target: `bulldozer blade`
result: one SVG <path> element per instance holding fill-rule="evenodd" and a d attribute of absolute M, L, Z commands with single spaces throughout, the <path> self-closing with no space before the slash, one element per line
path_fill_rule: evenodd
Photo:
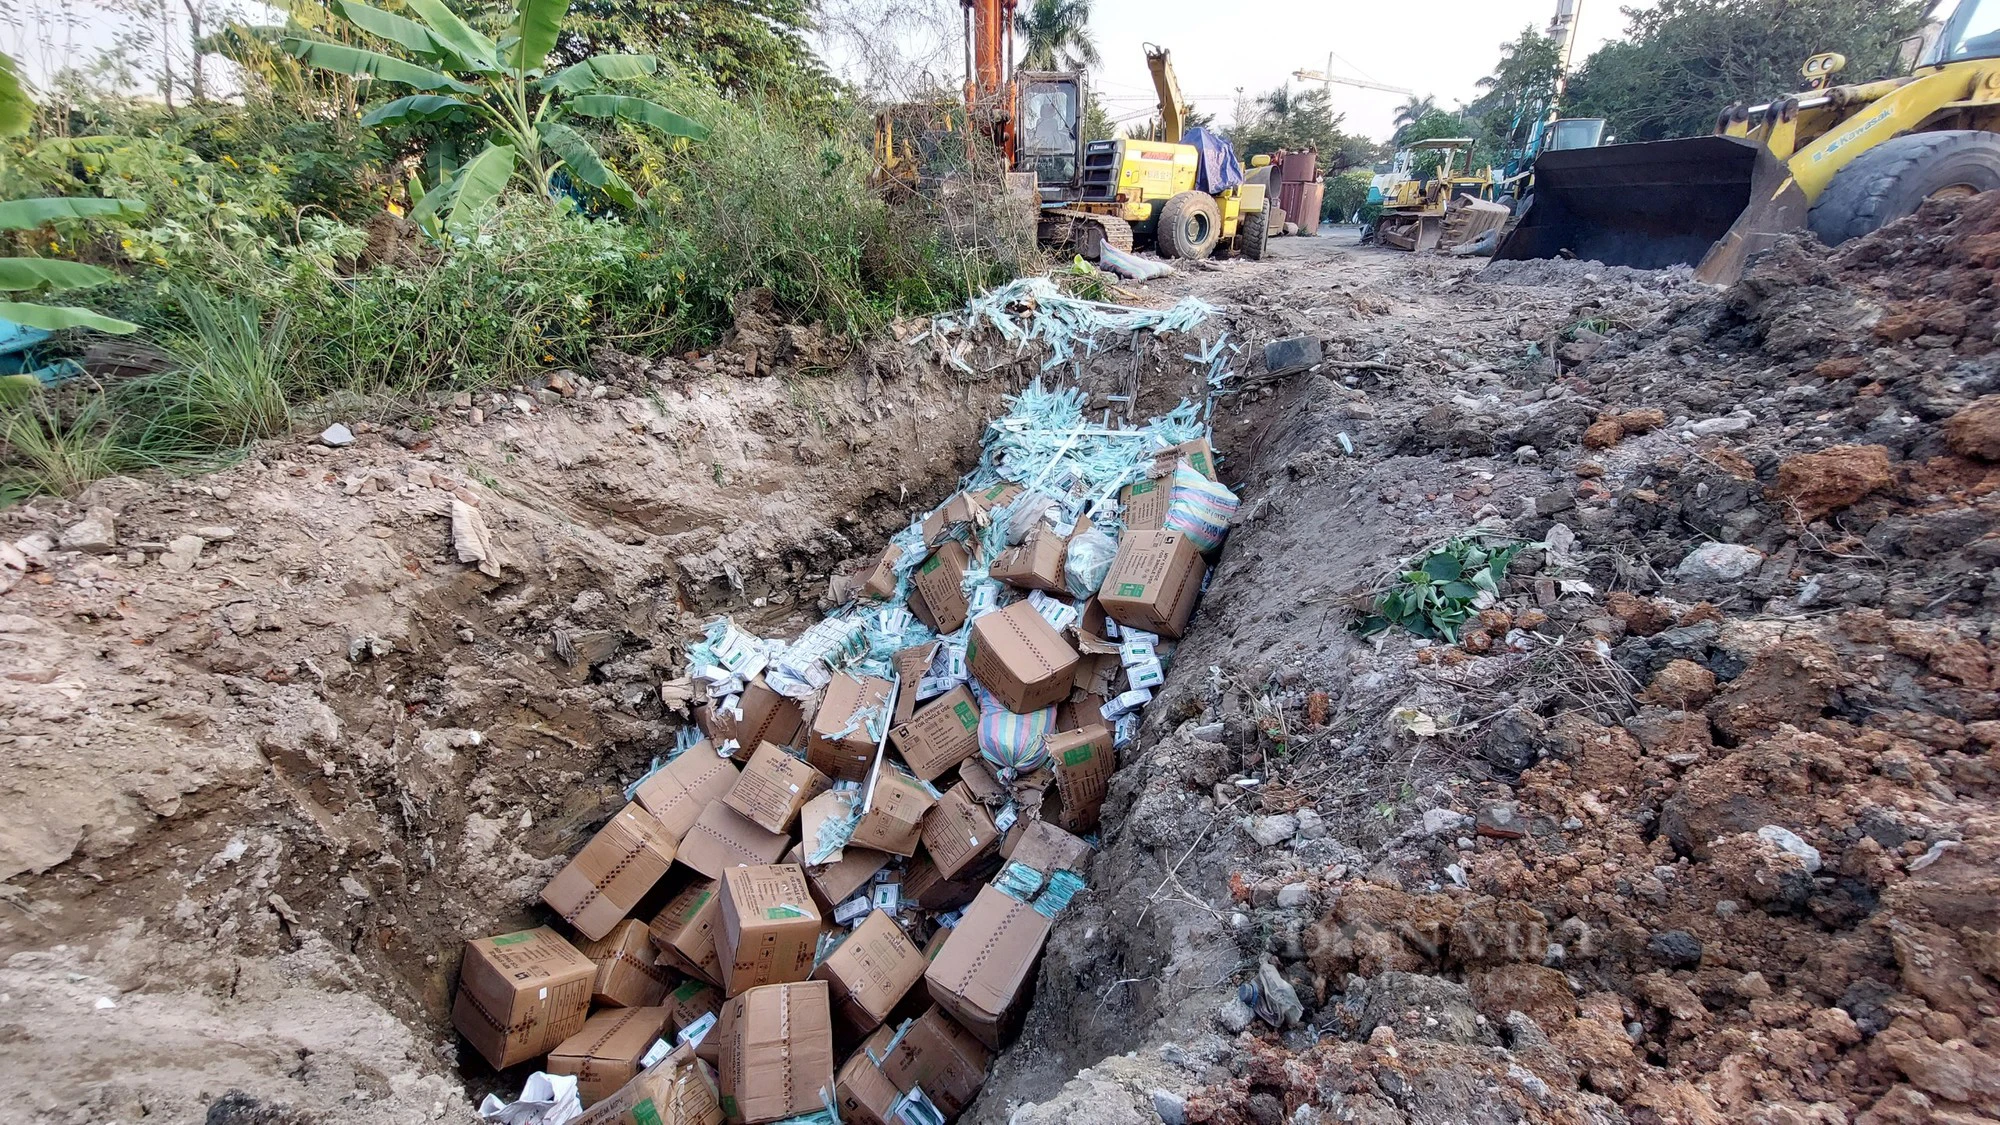
<path fill-rule="evenodd" d="M 1769 246 L 1778 235 L 1804 226 L 1809 205 L 1784 166 L 1761 143 L 1733 137 L 1711 136 L 1547 152 L 1536 161 L 1532 200 L 1518 225 L 1500 242 L 1495 261 L 1567 256 L 1644 269 L 1692 265 L 1699 280 L 1726 285 L 1739 279 L 1750 255 Z"/>

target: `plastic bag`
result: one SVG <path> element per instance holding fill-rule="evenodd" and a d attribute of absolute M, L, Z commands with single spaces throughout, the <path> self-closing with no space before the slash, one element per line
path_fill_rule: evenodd
<path fill-rule="evenodd" d="M 1064 567 L 1066 585 L 1076 598 L 1087 598 L 1095 595 L 1100 588 L 1116 554 L 1116 542 L 1095 526 L 1072 537 L 1069 542 Z"/>
<path fill-rule="evenodd" d="M 1203 553 L 1211 552 L 1219 546 L 1240 503 L 1238 497 L 1220 482 L 1210 480 L 1185 463 L 1175 468 L 1168 509 L 1163 521 L 1165 529 L 1182 532 Z"/>

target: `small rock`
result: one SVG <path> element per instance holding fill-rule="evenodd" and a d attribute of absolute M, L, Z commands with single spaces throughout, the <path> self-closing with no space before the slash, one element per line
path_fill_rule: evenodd
<path fill-rule="evenodd" d="M 343 875 L 339 881 L 341 888 L 352 898 L 363 901 L 372 900 L 372 892 L 351 875 Z"/>
<path fill-rule="evenodd" d="M 1570 493 L 1563 490 L 1540 495 L 1534 498 L 1533 505 L 1534 514 L 1538 516 L 1549 516 L 1575 508 L 1575 497 Z"/>
<path fill-rule="evenodd" d="M 235 528 L 228 526 L 213 525 L 194 528 L 192 533 L 210 543 L 230 541 L 234 539 L 237 533 Z"/>
<path fill-rule="evenodd" d="M 1237 996 L 1231 996 L 1219 1005 L 1216 1014 L 1216 1021 L 1223 1029 L 1233 1034 L 1243 1032 L 1255 1017 L 1249 1005 Z"/>
<path fill-rule="evenodd" d="M 1668 930 L 1656 933 L 1648 940 L 1647 950 L 1658 961 L 1670 968 L 1697 968 L 1702 960 L 1703 944 L 1685 930 Z"/>
<path fill-rule="evenodd" d="M 1154 1089 L 1151 1094 L 1154 1108 L 1164 1125 L 1186 1125 L 1186 1099 L 1180 1095 L 1163 1089 Z"/>
<path fill-rule="evenodd" d="M 1267 373 L 1280 374 L 1303 369 L 1321 362 L 1323 355 L 1323 344 L 1319 338 L 1311 336 L 1293 336 L 1269 342 L 1265 348 L 1265 361 Z"/>
<path fill-rule="evenodd" d="M 349 427 L 341 423 L 334 423 L 326 428 L 319 436 L 319 441 L 329 447 L 338 448 L 350 445 L 355 441 L 355 435 Z"/>
<path fill-rule="evenodd" d="M 1676 567 L 1676 576 L 1685 580 L 1716 582 L 1731 582 L 1740 580 L 1757 571 L 1764 561 L 1764 555 L 1755 549 L 1736 544 L 1710 542 L 1693 549 Z"/>
<path fill-rule="evenodd" d="M 1422 822 L 1424 832 L 1428 835 L 1440 835 L 1456 831 L 1465 825 L 1470 819 L 1463 814 L 1450 809 L 1435 808 L 1424 811 Z"/>
<path fill-rule="evenodd" d="M 1288 813 L 1268 816 L 1255 816 L 1248 818 L 1247 829 L 1252 838 L 1260 845 L 1266 847 L 1275 847 L 1290 841 L 1298 830 L 1298 820 Z"/>
<path fill-rule="evenodd" d="M 1294 814 L 1297 824 L 1296 838 L 1303 841 L 1321 839 L 1329 836 L 1329 831 L 1319 813 L 1308 806 L 1300 809 Z"/>
<path fill-rule="evenodd" d="M 1754 421 L 1753 416 L 1746 414 L 1732 414 L 1727 416 L 1705 419 L 1693 423 L 1687 428 L 1697 436 L 1713 436 L 1745 432 L 1750 428 Z"/>
<path fill-rule="evenodd" d="M 1525 836 L 1527 831 L 1526 825 L 1520 818 L 1517 806 L 1511 803 L 1499 803 L 1481 808 L 1476 820 L 1476 831 L 1478 835 L 1500 839 L 1519 839 Z"/>
<path fill-rule="evenodd" d="M 2000 461 L 2000 395 L 1984 395 L 1945 422 L 1943 429 L 1946 441 L 1952 450 L 1964 456 L 1990 461 Z"/>
<path fill-rule="evenodd" d="M 1534 445 L 1521 445 L 1514 450 L 1513 456 L 1518 464 L 1530 464 L 1539 462 L 1541 456 L 1539 451 Z"/>
<path fill-rule="evenodd" d="M 1313 896 L 1310 887 L 1304 883 L 1294 883 L 1283 886 L 1277 893 L 1276 902 L 1279 907 L 1285 909 L 1295 909 L 1310 906 Z"/>
<path fill-rule="evenodd" d="M 1798 857 L 1803 863 L 1808 873 L 1817 873 L 1823 864 L 1820 852 L 1788 829 L 1775 825 L 1764 825 L 1755 832 L 1758 837 L 1774 844 L 1785 851 Z"/>
<path fill-rule="evenodd" d="M 61 550 L 83 552 L 93 554 L 103 554 L 112 551 L 116 547 L 115 514 L 110 508 L 92 507 L 84 519 L 61 532 L 57 545 Z"/>
<path fill-rule="evenodd" d="M 1737 979 L 1733 986 L 1733 990 L 1737 996 L 1747 999 L 1765 999 L 1772 995 L 1773 989 L 1759 971 L 1751 971 L 1745 973 Z"/>
<path fill-rule="evenodd" d="M 198 535 L 183 535 L 172 540 L 158 560 L 161 566 L 170 572 L 177 573 L 187 573 L 194 569 L 198 561 L 202 549 L 207 542 Z"/>
<path fill-rule="evenodd" d="M 1583 822 L 1579 817 L 1571 816 L 1564 819 L 1561 826 L 1564 830 L 1571 831 L 1580 830 L 1583 826 Z"/>
<path fill-rule="evenodd" d="M 95 1010 L 109 1010 L 116 1009 L 118 1006 L 115 1000 L 106 996 L 99 996 L 94 1003 Z"/>

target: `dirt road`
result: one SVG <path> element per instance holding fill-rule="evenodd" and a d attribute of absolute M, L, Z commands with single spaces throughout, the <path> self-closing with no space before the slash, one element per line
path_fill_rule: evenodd
<path fill-rule="evenodd" d="M 1216 444 L 1245 504 L 1194 630 L 1117 779 L 1090 890 L 1057 925 L 1022 1042 L 1002 1056 L 973 1115 L 979 1121 L 1969 1121 L 2000 1112 L 1993 661 L 2000 444 L 1991 291 L 1996 205 L 1908 222 L 1837 258 L 1792 248 L 1730 293 L 1561 262 L 1491 285 L 1472 263 L 1306 239 L 1135 289 L 1144 304 L 1195 292 L 1220 309 L 1198 335 L 1241 343 L 1241 383 L 1216 406 Z M 695 628 L 718 611 L 778 632 L 815 614 L 833 563 L 863 555 L 945 492 L 1004 393 L 1039 368 L 1039 356 L 991 352 L 971 382 L 893 340 L 857 353 L 760 317 L 750 305 L 732 345 L 697 361 L 601 357 L 600 370 L 380 420 L 349 447 L 275 442 L 246 463 L 200 479 L 103 482 L 72 504 L 37 502 L 0 515 L 29 571 L 0 570 L 0 742 L 0 1060 L 30 1083 L 0 1120 L 399 1121 L 469 1118 L 469 1094 L 517 1082 L 462 1058 L 445 1016 L 459 940 L 534 920 L 534 895 L 683 721 L 662 692 Z M 1457 642 L 1354 635 L 1355 594 L 1385 585 L 1410 556 L 1468 534 L 1531 545 Z M 1177 346 L 1094 358 L 1086 382 L 1106 394 L 1140 371 L 1146 407 L 1201 387 Z M 1325 341 L 1312 371 L 1266 373 L 1261 345 L 1294 334 Z M 452 544 L 469 511 L 489 533 L 484 561 Z"/>

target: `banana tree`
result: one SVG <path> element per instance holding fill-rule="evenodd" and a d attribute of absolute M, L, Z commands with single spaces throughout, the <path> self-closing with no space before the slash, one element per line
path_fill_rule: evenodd
<path fill-rule="evenodd" d="M 92 198 L 30 198 L 0 202 L 0 232 L 36 229 L 53 222 L 97 218 L 131 219 L 143 213 L 144 204 L 137 200 Z M 51 292 L 92 287 L 113 281 L 117 275 L 103 267 L 53 258 L 0 256 L 0 294 Z M 0 299 L 0 320 L 46 331 L 83 327 L 120 334 L 135 331 L 138 325 L 81 308 Z M 12 59 L 0 53 L 0 138 L 24 135 L 32 124 L 33 104 L 20 81 Z"/>
<path fill-rule="evenodd" d="M 637 200 L 629 185 L 564 117 L 633 121 L 669 137 L 703 138 L 707 128 L 648 99 L 608 92 L 605 84 L 653 74 L 660 65 L 655 55 L 599 54 L 549 74 L 544 71 L 570 0 L 522 0 L 506 36 L 496 41 L 478 32 L 441 0 L 402 0 L 416 20 L 352 0 L 333 0 L 333 7 L 353 26 L 400 49 L 401 56 L 322 40 L 288 37 L 286 48 L 308 65 L 348 76 L 397 84 L 417 91 L 379 106 L 362 117 L 364 125 L 382 125 L 458 119 L 482 120 L 489 128 L 486 147 L 415 202 L 412 218 L 426 227 L 448 212 L 445 228 L 459 236 L 473 232 L 510 181 L 519 176 L 545 195 L 558 169 L 627 207 Z"/>

